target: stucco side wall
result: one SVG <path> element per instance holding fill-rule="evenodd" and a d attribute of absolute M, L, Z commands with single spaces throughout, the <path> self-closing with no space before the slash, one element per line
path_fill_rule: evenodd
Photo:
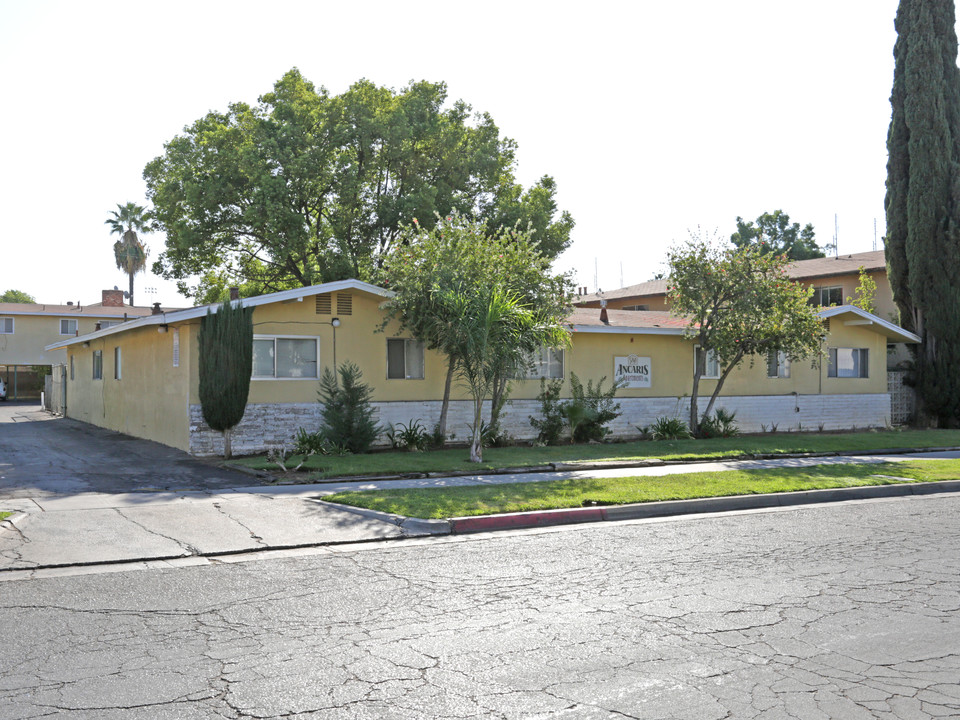
<path fill-rule="evenodd" d="M 181 330 L 179 368 L 173 365 L 173 328 L 162 334 L 153 326 L 91 340 L 88 348 L 76 344 L 67 349 L 67 415 L 72 418 L 127 434 L 152 440 L 184 450 L 190 448 L 187 394 L 190 365 L 189 352 L 185 352 L 185 332 Z M 102 351 L 102 379 L 93 380 L 93 359 L 95 351 Z M 116 379 L 116 347 L 120 347 L 121 377 Z M 69 376 L 72 357 L 73 377 Z"/>
<path fill-rule="evenodd" d="M 50 365 L 64 362 L 64 350 L 45 351 L 44 346 L 67 339 L 74 335 L 60 335 L 60 319 L 77 320 L 78 334 L 83 335 L 94 331 L 98 318 L 65 315 L 60 316 L 6 315 L 0 310 L 0 317 L 9 317 L 13 319 L 14 330 L 12 334 L 0 334 L 0 365 Z"/>
<path fill-rule="evenodd" d="M 744 432 L 788 432 L 880 427 L 890 424 L 891 410 L 890 395 L 883 393 L 850 395 L 726 396 L 718 406 L 736 413 L 739 427 Z M 321 406 L 317 403 L 283 404 L 261 404 L 248 405 L 243 421 L 234 429 L 232 441 L 234 454 L 251 454 L 284 446 L 291 448 L 298 429 L 316 430 L 319 425 Z M 686 417 L 689 412 L 689 397 L 656 398 L 622 398 L 620 402 L 623 414 L 609 426 L 614 437 L 626 438 L 638 436 L 638 427 L 648 426 L 661 417 Z M 439 401 L 374 402 L 380 423 L 390 425 L 418 420 L 429 430 L 439 419 L 440 405 Z M 529 423 L 530 417 L 539 415 L 539 402 L 532 400 L 511 400 L 505 407 L 502 420 L 504 430 L 512 437 L 519 440 L 536 438 L 536 432 Z M 190 407 L 190 452 L 202 456 L 220 455 L 223 451 L 222 435 L 204 424 L 199 404 Z M 469 438 L 470 404 L 464 400 L 451 403 L 447 427 L 457 441 Z M 381 436 L 378 444 L 387 445 L 386 436 Z"/>

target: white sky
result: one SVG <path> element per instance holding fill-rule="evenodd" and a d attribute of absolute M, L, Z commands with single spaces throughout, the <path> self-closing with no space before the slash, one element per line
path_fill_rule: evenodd
<path fill-rule="evenodd" d="M 526 186 L 548 173 L 557 179 L 560 206 L 574 215 L 573 247 L 558 260 L 557 270 L 576 269 L 578 284 L 594 289 L 595 264 L 601 289 L 642 282 L 663 269 L 665 250 L 699 225 L 729 237 L 738 215 L 750 219 L 780 207 L 801 224 L 814 223 L 820 245 L 831 241 L 838 215 L 840 253 L 871 250 L 884 234 L 883 202 L 896 0 L 725 0 L 605 2 L 437 1 L 334 2 L 170 0 L 161 3 L 0 0 L 0 289 L 23 289 L 42 302 L 99 301 L 101 288 L 127 287 L 127 276 L 116 270 L 106 218 L 119 202 L 146 203 L 142 169 L 186 124 L 233 101 L 255 102 L 291 67 L 337 94 L 361 77 L 399 89 L 412 79 L 448 82 L 449 94 L 491 114 L 504 134 L 519 142 L 518 177 Z M 190 305 L 169 282 L 149 274 L 136 276 L 136 304 Z M 152 260 L 163 247 L 163 236 L 146 235 Z"/>

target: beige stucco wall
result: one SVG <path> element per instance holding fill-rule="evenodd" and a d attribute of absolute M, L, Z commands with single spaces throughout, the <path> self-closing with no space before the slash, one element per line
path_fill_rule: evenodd
<path fill-rule="evenodd" d="M 621 390 L 623 397 L 676 397 L 691 393 L 694 344 L 677 335 L 660 335 L 577 332 L 572 334 L 572 345 L 565 351 L 564 366 L 565 381 L 564 394 L 569 394 L 569 375 L 574 371 L 583 383 L 605 376 L 612 382 L 615 357 L 633 354 L 651 358 L 652 378 L 651 388 Z M 426 350 L 424 380 L 387 379 L 387 338 L 405 336 L 393 327 L 379 333 L 382 298 L 353 292 L 353 315 L 338 315 L 342 325 L 336 329 L 336 352 L 338 365 L 349 359 L 361 367 L 364 381 L 371 386 L 373 399 L 379 402 L 435 400 L 442 398 L 447 362 L 441 354 Z M 748 360 L 729 377 L 723 388 L 723 395 L 777 395 L 796 391 L 802 394 L 849 394 L 886 392 L 886 338 L 865 326 L 845 326 L 843 318 L 833 318 L 827 346 L 869 348 L 869 379 L 828 378 L 826 363 L 811 368 L 812 360 L 793 363 L 790 378 L 767 378 L 766 358 L 757 358 L 752 368 Z M 257 307 L 254 311 L 255 335 L 319 337 L 321 368 L 333 366 L 334 330 L 330 324 L 331 316 L 316 315 L 313 297 L 300 302 L 280 303 Z M 318 382 L 312 379 L 252 379 L 249 403 L 299 403 L 316 401 Z M 539 381 L 514 381 L 511 397 L 515 399 L 534 399 L 539 391 Z M 196 363 L 191 365 L 190 404 L 199 404 L 199 375 Z M 452 399 L 468 399 L 464 388 L 455 382 Z M 703 379 L 700 393 L 712 393 L 716 380 Z M 192 348 L 200 322 L 194 320 L 189 337 Z"/>
<path fill-rule="evenodd" d="M 93 339 L 87 349 L 80 343 L 67 348 L 67 413 L 70 417 L 131 435 L 150 439 L 185 450 L 189 448 L 189 431 L 188 386 L 192 363 L 189 326 L 180 329 L 180 354 L 179 367 L 173 367 L 173 329 L 160 335 L 155 325 Z M 94 353 L 97 349 L 103 352 L 103 377 L 99 380 L 92 379 Z M 115 379 L 115 347 L 121 347 L 121 379 Z M 70 374 L 71 358 L 73 369 L 72 379 Z"/>
<path fill-rule="evenodd" d="M 72 336 L 60 334 L 60 319 L 77 320 L 79 335 L 94 332 L 97 319 L 75 315 L 23 315 L 5 314 L 0 310 L 0 317 L 12 317 L 14 321 L 14 334 L 0 334 L 0 365 L 50 365 L 64 362 L 63 352 L 59 350 L 45 351 L 45 346 L 67 339 Z"/>

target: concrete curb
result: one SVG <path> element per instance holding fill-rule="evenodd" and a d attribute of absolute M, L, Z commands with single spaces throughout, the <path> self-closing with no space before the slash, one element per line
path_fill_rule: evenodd
<path fill-rule="evenodd" d="M 398 526 L 404 531 L 405 536 L 412 537 L 420 537 L 438 535 L 451 535 L 451 526 L 449 521 L 444 519 L 427 519 L 403 516 L 369 509 L 333 503 L 317 498 L 307 498 L 312 502 L 334 509 L 347 512 Z"/>
<path fill-rule="evenodd" d="M 28 514 L 24 512 L 15 512 L 0 522 L 0 528 L 11 530 L 15 532 L 20 532 L 16 527 L 17 522 L 25 518 Z"/>
<path fill-rule="evenodd" d="M 854 500 L 960 492 L 960 479 L 927 483 L 916 483 L 802 491 L 756 495 L 746 495 L 672 501 L 578 508 L 470 517 L 450 518 L 451 534 L 462 534 L 497 530 L 546 527 L 566 524 L 655 518 L 660 517 L 796 506 Z"/>

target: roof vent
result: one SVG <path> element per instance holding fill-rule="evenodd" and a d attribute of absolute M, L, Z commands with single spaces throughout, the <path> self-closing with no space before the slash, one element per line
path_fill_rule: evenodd
<path fill-rule="evenodd" d="M 154 302 L 153 305 L 152 311 L 152 315 L 158 315 L 163 313 L 160 302 Z"/>

